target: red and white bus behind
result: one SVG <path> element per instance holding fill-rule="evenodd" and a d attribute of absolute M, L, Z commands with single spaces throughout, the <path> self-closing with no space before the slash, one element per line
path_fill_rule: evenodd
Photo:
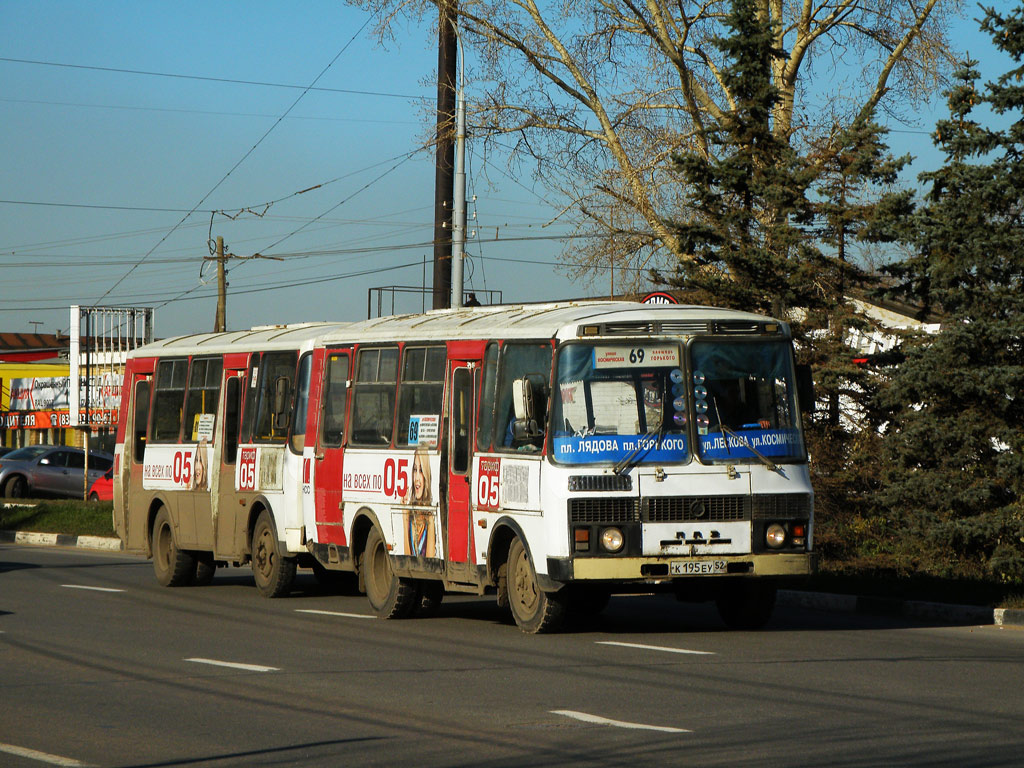
<path fill-rule="evenodd" d="M 364 592 L 379 617 L 396 618 L 435 611 L 445 592 L 494 593 L 524 631 L 555 630 L 569 611 L 599 611 L 612 593 L 669 589 L 683 600 L 715 600 L 727 625 L 758 627 L 770 618 L 778 580 L 814 572 L 812 500 L 800 408 L 811 401 L 808 375 L 795 367 L 787 324 L 766 317 L 717 309 L 607 301 L 445 310 L 344 324 L 310 324 L 169 339 L 133 351 L 128 362 L 116 449 L 115 527 L 127 550 L 152 555 L 158 580 L 165 585 L 206 583 L 220 563 L 251 563 L 257 587 L 267 597 L 290 592 L 298 565 L 312 567 L 320 579 L 347 580 Z"/>

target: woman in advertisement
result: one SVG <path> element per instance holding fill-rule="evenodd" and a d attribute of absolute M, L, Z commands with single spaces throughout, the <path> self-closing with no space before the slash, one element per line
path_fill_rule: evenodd
<path fill-rule="evenodd" d="M 407 552 L 411 555 L 432 558 L 436 557 L 434 514 L 432 506 L 431 473 L 428 456 L 422 448 L 417 448 L 414 454 L 409 490 L 401 502 L 412 507 L 406 511 L 405 524 Z"/>

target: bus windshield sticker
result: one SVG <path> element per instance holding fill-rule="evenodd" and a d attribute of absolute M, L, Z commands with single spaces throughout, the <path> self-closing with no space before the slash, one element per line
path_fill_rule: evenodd
<path fill-rule="evenodd" d="M 687 436 L 674 434 L 661 437 L 650 435 L 599 435 L 577 436 L 556 436 L 553 441 L 556 460 L 580 464 L 618 461 L 636 451 L 635 459 L 640 463 L 649 462 L 677 462 L 686 460 L 688 453 Z"/>
<path fill-rule="evenodd" d="M 700 438 L 701 455 L 708 459 L 751 458 L 755 456 L 751 448 L 766 456 L 773 457 L 791 456 L 800 450 L 801 442 L 799 432 L 794 429 L 744 429 L 731 435 L 701 433 Z"/>
<path fill-rule="evenodd" d="M 440 427 L 440 417 L 434 413 L 427 415 L 414 415 L 410 416 L 408 432 L 408 445 L 413 446 L 421 446 L 429 448 L 435 447 L 438 443 Z"/>
<path fill-rule="evenodd" d="M 630 346 L 594 346 L 592 366 L 595 370 L 604 369 L 629 368 L 662 368 L 671 366 L 677 368 L 680 364 L 680 353 L 677 345 L 656 345 L 649 344 Z"/>

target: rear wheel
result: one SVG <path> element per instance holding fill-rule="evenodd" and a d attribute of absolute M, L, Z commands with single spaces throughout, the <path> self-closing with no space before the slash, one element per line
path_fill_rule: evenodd
<path fill-rule="evenodd" d="M 361 563 L 361 569 L 367 597 L 372 608 L 380 618 L 389 619 L 404 618 L 410 615 L 417 605 L 420 593 L 415 580 L 396 576 L 391 567 L 388 551 L 380 531 L 375 527 L 369 532 Z"/>
<path fill-rule="evenodd" d="M 522 541 L 518 537 L 513 540 L 509 550 L 507 586 L 509 605 L 516 623 L 526 633 L 543 633 L 557 630 L 564 621 L 566 614 L 565 594 L 559 593 L 548 593 L 539 588 L 535 571 Z"/>
<path fill-rule="evenodd" d="M 251 544 L 253 576 L 256 586 L 261 595 L 270 598 L 282 597 L 291 590 L 296 574 L 296 560 L 280 553 L 273 517 L 269 510 L 263 510 L 258 518 L 253 532 Z"/>
<path fill-rule="evenodd" d="M 97 502 L 99 501 L 99 497 L 97 493 L 93 492 L 89 494 L 88 500 L 91 502 Z"/>
<path fill-rule="evenodd" d="M 775 585 L 758 582 L 742 582 L 724 585 L 723 590 L 715 600 L 720 616 L 730 629 L 743 630 L 754 630 L 762 628 L 769 620 L 773 612 L 777 591 Z"/>
<path fill-rule="evenodd" d="M 179 549 L 174 539 L 170 516 L 165 508 L 161 508 L 156 517 L 153 526 L 151 544 L 155 574 L 158 582 L 163 586 L 171 587 L 184 586 L 192 583 L 196 570 L 196 562 L 194 557 L 189 553 Z"/>

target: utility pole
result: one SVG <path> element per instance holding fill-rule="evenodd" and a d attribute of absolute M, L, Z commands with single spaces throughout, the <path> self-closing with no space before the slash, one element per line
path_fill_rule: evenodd
<path fill-rule="evenodd" d="M 449 308 L 451 292 L 452 220 L 452 204 L 454 189 L 454 133 L 457 42 L 454 25 L 456 20 L 457 0 L 439 0 L 438 71 L 436 133 L 435 205 L 434 236 L 433 309 Z"/>
<path fill-rule="evenodd" d="M 218 293 L 214 332 L 224 332 L 226 329 L 226 289 L 225 266 L 224 241 L 222 236 L 217 236 L 216 241 L 217 281 Z"/>

